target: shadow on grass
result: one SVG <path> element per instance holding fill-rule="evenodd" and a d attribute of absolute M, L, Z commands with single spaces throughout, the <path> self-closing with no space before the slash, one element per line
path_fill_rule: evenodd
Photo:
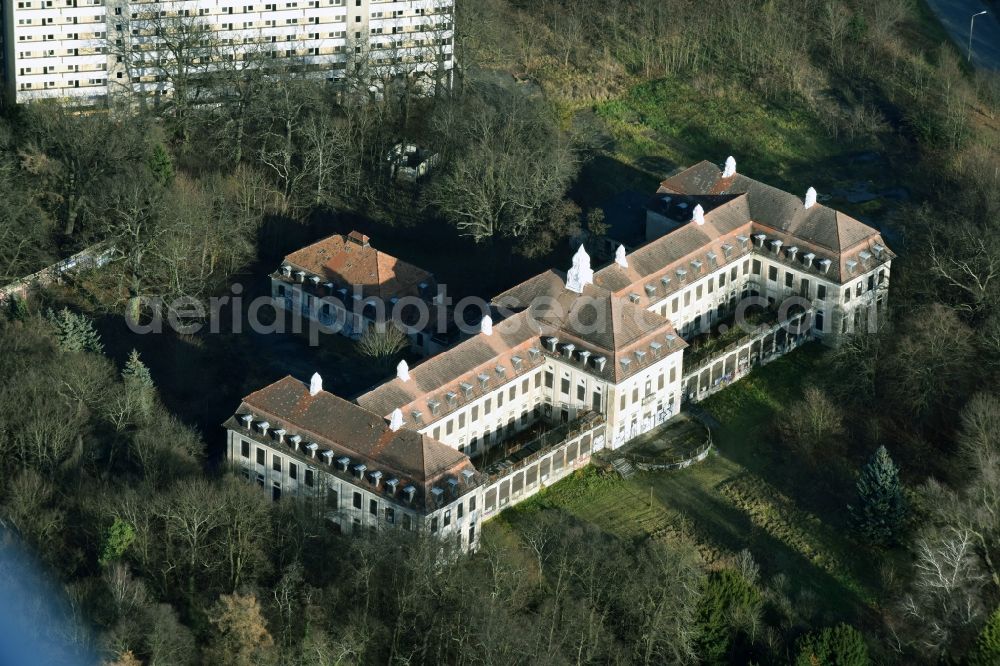
<path fill-rule="evenodd" d="M 718 491 L 719 483 L 707 484 L 703 480 L 686 470 L 653 481 L 654 491 L 658 500 L 687 519 L 696 535 L 697 539 L 718 550 L 733 553 L 748 548 L 767 579 L 784 573 L 798 597 L 813 598 L 819 603 L 814 611 L 804 612 L 799 608 L 803 621 L 814 621 L 819 614 L 824 621 L 837 620 L 853 622 L 866 613 L 866 601 L 855 591 L 772 534 L 764 527 L 756 524 L 746 512 L 733 505 Z M 639 484 L 650 481 L 648 476 L 635 480 Z M 716 464 L 710 457 L 708 464 Z"/>

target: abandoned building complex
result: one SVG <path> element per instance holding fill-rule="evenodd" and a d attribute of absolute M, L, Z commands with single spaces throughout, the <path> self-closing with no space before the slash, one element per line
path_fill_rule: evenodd
<path fill-rule="evenodd" d="M 479 526 L 505 508 L 588 463 L 594 451 L 617 448 L 678 414 L 683 400 L 696 400 L 811 338 L 835 346 L 841 336 L 877 323 L 885 311 L 892 254 L 876 229 L 819 203 L 812 187 L 802 199 L 739 174 L 731 157 L 723 168 L 705 161 L 664 180 L 646 208 L 646 243 L 629 254 L 621 247 L 613 262 L 595 272 L 582 245 L 567 272 L 549 270 L 492 298 L 494 317 L 484 317 L 479 332 L 441 351 L 425 349 L 429 357 L 411 368 L 401 361 L 395 377 L 350 402 L 323 391 L 318 374 L 309 386 L 291 376 L 246 397 L 227 425 L 229 457 L 245 476 L 272 490 L 274 497 L 305 492 L 323 495 L 329 518 L 344 531 L 395 526 L 438 534 L 462 548 L 476 547 Z M 431 275 L 397 260 L 380 260 L 363 235 L 328 239 L 290 256 L 272 278 L 280 306 L 312 318 L 331 300 L 349 306 L 346 288 L 352 280 L 363 282 L 362 296 L 433 298 Z M 750 299 L 760 316 L 728 344 L 713 346 L 704 339 L 726 322 L 732 330 Z M 360 277 L 343 268 L 365 253 L 375 257 Z"/>
<path fill-rule="evenodd" d="M 307 72 L 335 83 L 344 79 L 360 66 L 378 80 L 400 75 L 426 80 L 441 79 L 448 83 L 453 66 L 453 0 L 299 0 L 295 1 L 231 0 L 4 0 L 0 13 L 2 73 L 6 99 L 18 103 L 41 99 L 55 99 L 79 106 L 105 104 L 115 95 L 169 96 L 180 80 L 188 91 L 203 87 L 217 74 L 236 73 L 255 67 L 281 67 Z"/>

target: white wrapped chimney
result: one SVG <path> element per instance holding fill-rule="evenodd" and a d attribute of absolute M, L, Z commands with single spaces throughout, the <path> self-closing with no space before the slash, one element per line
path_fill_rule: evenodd
<path fill-rule="evenodd" d="M 493 324 L 492 319 L 488 314 L 482 318 L 481 323 L 481 333 L 488 336 L 492 335 L 493 331 Z"/>
<path fill-rule="evenodd" d="M 615 257 L 615 261 L 620 267 L 624 268 L 628 268 L 628 262 L 626 256 L 626 251 L 623 245 L 619 245 L 616 251 Z"/>
<path fill-rule="evenodd" d="M 722 175 L 723 178 L 730 178 L 736 174 L 736 161 L 733 156 L 729 156 L 726 160 L 725 164 L 725 168 Z"/>
<path fill-rule="evenodd" d="M 391 413 L 389 426 L 390 430 L 394 432 L 400 430 L 403 424 L 403 418 L 401 410 L 398 408 Z"/>
<path fill-rule="evenodd" d="M 403 382 L 409 381 L 410 377 L 408 370 L 408 365 L 405 360 L 401 360 L 397 366 L 397 378 Z"/>
<path fill-rule="evenodd" d="M 705 225 L 704 212 L 704 208 L 699 204 L 694 207 L 693 213 L 693 221 L 698 225 Z"/>
<path fill-rule="evenodd" d="M 323 382 L 322 378 L 318 372 L 314 373 L 311 379 L 309 392 L 311 396 L 315 396 L 323 390 Z"/>
<path fill-rule="evenodd" d="M 806 193 L 804 202 L 804 206 L 807 210 L 812 207 L 816 204 L 817 200 L 817 192 L 813 187 L 809 187 Z"/>

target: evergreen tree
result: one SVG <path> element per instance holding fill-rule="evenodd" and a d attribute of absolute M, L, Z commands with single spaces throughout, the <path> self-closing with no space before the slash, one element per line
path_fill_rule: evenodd
<path fill-rule="evenodd" d="M 862 470 L 856 485 L 858 499 L 856 504 L 848 507 L 856 528 L 871 544 L 884 545 L 893 542 L 901 529 L 906 516 L 906 505 L 899 479 L 899 471 L 884 446 L 880 446 Z"/>
<path fill-rule="evenodd" d="M 990 616 L 978 637 L 968 657 L 969 666 L 986 666 L 1000 664 L 1000 606 Z"/>
<path fill-rule="evenodd" d="M 169 154 L 162 144 L 157 143 L 154 147 L 148 159 L 148 166 L 156 182 L 165 187 L 173 181 L 174 173 L 173 163 Z"/>
<path fill-rule="evenodd" d="M 137 350 L 133 349 L 122 372 L 122 377 L 126 384 L 151 390 L 155 387 L 154 386 L 149 370 L 142 361 Z"/>
<path fill-rule="evenodd" d="M 841 624 L 835 627 L 827 627 L 818 632 L 813 632 L 807 635 L 801 640 L 795 666 L 868 666 L 871 662 L 864 638 L 858 630 L 846 624 Z"/>
<path fill-rule="evenodd" d="M 56 313 L 49 309 L 48 318 L 53 327 L 60 349 L 65 352 L 78 352 L 87 351 L 97 353 L 102 352 L 103 348 L 100 338 L 91 321 L 84 315 L 72 312 L 67 307 Z"/>

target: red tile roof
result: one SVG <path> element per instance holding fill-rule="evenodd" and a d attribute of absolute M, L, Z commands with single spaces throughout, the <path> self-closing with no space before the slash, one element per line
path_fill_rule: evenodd
<path fill-rule="evenodd" d="M 364 296 L 377 296 L 387 300 L 392 297 L 419 296 L 419 284 L 432 282 L 433 277 L 431 273 L 376 249 L 371 246 L 367 236 L 355 231 L 346 236 L 334 235 L 294 252 L 285 258 L 285 263 L 311 274 L 319 276 L 322 281 L 347 286 L 361 285 Z"/>

